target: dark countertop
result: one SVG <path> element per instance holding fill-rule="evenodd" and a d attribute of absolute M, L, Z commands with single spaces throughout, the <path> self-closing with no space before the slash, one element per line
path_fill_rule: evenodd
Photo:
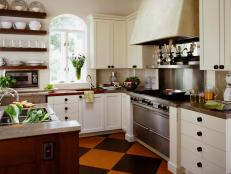
<path fill-rule="evenodd" d="M 189 103 L 184 103 L 180 105 L 180 107 L 186 109 L 197 112 L 212 116 L 223 119 L 231 119 L 231 111 L 223 111 L 211 110 L 202 105 L 193 105 Z"/>

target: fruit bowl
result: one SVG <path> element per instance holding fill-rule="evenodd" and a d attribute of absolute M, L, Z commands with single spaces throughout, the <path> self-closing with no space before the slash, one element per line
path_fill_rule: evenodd
<path fill-rule="evenodd" d="M 137 77 L 128 77 L 123 84 L 124 88 L 128 90 L 128 91 L 132 91 L 136 89 L 139 85 L 140 83 L 140 79 Z"/>

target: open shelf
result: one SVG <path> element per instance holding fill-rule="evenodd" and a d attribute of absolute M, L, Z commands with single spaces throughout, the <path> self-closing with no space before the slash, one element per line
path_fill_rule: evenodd
<path fill-rule="evenodd" d="M 34 18 L 45 19 L 47 15 L 46 13 L 35 12 L 25 11 L 9 10 L 0 10 L 0 16 L 4 16 L 17 17 L 32 18 Z"/>
<path fill-rule="evenodd" d="M 7 47 L 0 47 L 0 51 L 7 51 L 22 52 L 46 52 L 47 50 L 47 48 L 21 48 Z"/>
<path fill-rule="evenodd" d="M 0 29 L 0 34 L 14 34 L 29 35 L 46 35 L 47 33 L 47 31 L 43 30 L 32 30 L 24 29 L 26 30 L 11 29 Z"/>
<path fill-rule="evenodd" d="M 46 69 L 49 67 L 45 66 L 0 66 L 0 70 L 39 70 Z"/>

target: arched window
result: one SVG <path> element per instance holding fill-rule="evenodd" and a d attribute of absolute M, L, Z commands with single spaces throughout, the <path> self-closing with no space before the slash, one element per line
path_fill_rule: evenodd
<path fill-rule="evenodd" d="M 82 54 L 86 55 L 86 25 L 84 21 L 80 18 L 76 16 L 72 15 L 62 15 L 53 19 L 50 25 L 50 79 L 51 83 L 62 83 L 81 82 L 85 82 L 86 77 L 87 73 L 87 65 L 86 60 L 82 69 L 81 74 L 81 79 L 77 81 L 75 69 L 72 64 L 71 59 L 73 55 Z"/>

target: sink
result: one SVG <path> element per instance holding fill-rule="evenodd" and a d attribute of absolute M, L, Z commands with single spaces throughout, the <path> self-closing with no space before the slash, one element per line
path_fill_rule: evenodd
<path fill-rule="evenodd" d="M 9 116 L 4 112 L 2 116 L 2 118 L 0 115 L 1 120 L 0 121 L 0 126 L 4 126 L 13 125 L 11 122 L 11 120 Z M 29 109 L 23 109 L 20 115 L 19 116 L 19 121 L 21 125 L 23 122 L 27 117 L 27 113 Z M 44 109 L 46 113 L 47 113 L 47 112 L 46 108 L 34 108 L 37 109 Z M 51 118 L 51 116 L 48 121 L 48 122 L 53 120 Z"/>

